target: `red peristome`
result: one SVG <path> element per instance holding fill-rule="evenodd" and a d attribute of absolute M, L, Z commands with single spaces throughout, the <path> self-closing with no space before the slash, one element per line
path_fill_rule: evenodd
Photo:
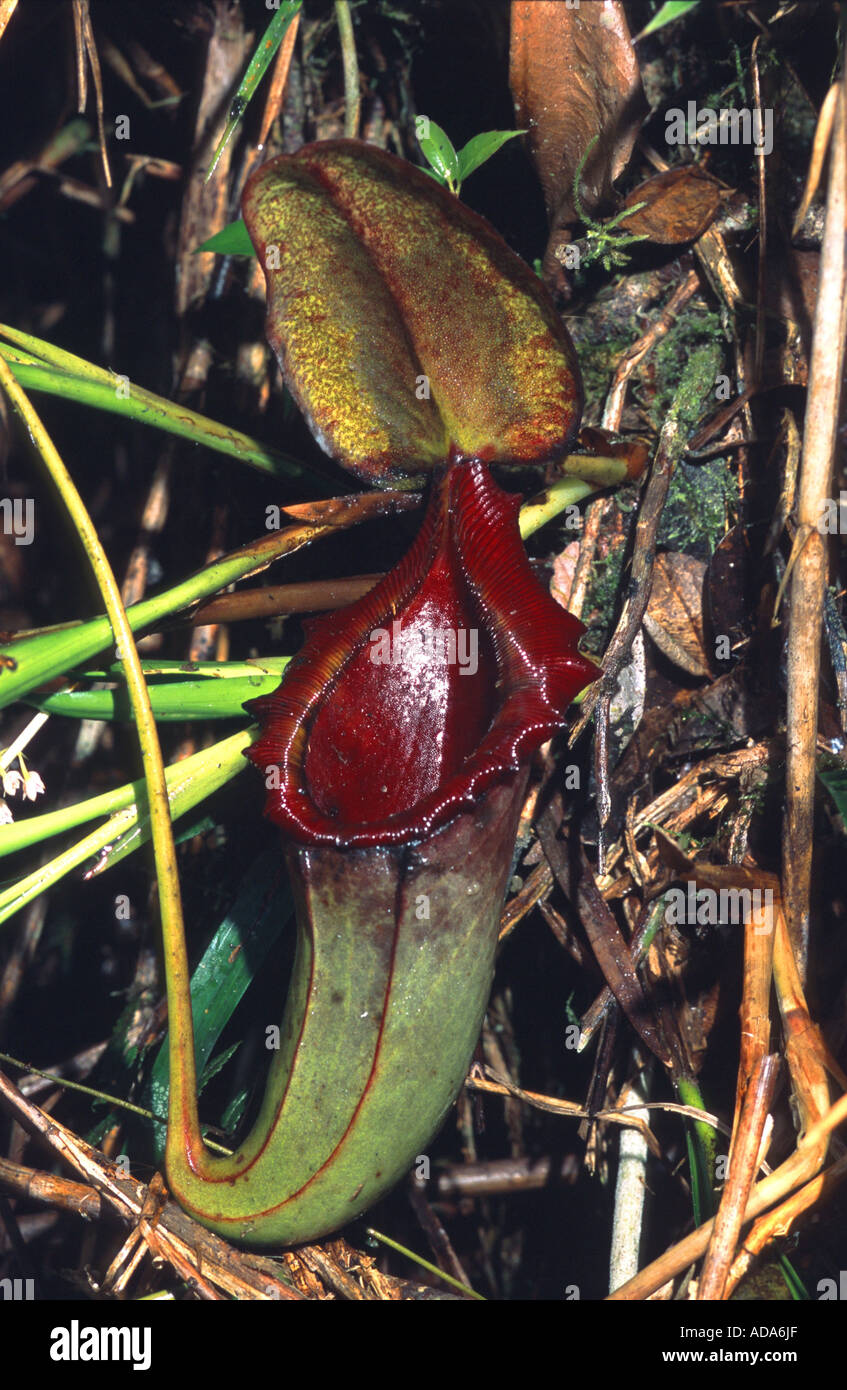
<path fill-rule="evenodd" d="M 483 461 L 453 463 L 435 483 L 422 529 L 404 560 L 361 600 L 316 624 L 275 694 L 249 703 L 264 730 L 247 755 L 262 770 L 279 769 L 266 803 L 266 813 L 294 843 L 363 846 L 415 842 L 447 822 L 495 782 L 518 769 L 562 724 L 569 702 L 600 672 L 576 647 L 584 626 L 556 603 L 532 574 L 517 527 L 518 500 L 497 487 Z"/>

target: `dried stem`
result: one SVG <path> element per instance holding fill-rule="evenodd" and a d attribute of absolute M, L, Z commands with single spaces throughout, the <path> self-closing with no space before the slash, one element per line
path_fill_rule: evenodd
<path fill-rule="evenodd" d="M 783 831 L 784 893 L 789 930 L 801 978 L 805 979 L 808 948 L 821 632 L 826 578 L 826 548 L 818 524 L 830 489 L 843 365 L 845 322 L 845 220 L 847 216 L 847 74 L 845 70 L 833 125 L 828 197 L 816 308 L 798 499 L 798 531 L 795 540 L 795 561 L 791 584 L 791 611 L 788 642 L 787 760 L 786 813 Z"/>

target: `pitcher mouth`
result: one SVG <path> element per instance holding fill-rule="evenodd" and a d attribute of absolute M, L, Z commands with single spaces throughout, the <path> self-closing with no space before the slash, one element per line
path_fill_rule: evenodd
<path fill-rule="evenodd" d="M 575 695 L 601 673 L 576 647 L 585 627 L 552 599 L 532 573 L 516 524 L 519 501 L 496 486 L 483 460 L 455 462 L 435 479 L 422 529 L 406 557 L 358 602 L 314 624 L 276 692 L 245 706 L 261 721 L 263 732 L 246 756 L 265 773 L 268 786 L 266 814 L 295 844 L 369 847 L 419 841 L 471 806 L 488 787 L 524 766 L 536 748 L 558 730 Z"/>

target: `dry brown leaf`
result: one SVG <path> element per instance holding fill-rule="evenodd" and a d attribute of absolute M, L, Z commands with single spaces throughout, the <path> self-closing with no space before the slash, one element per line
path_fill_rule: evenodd
<path fill-rule="evenodd" d="M 553 564 L 553 574 L 550 587 L 551 594 L 563 607 L 568 608 L 569 600 L 573 585 L 580 549 L 580 543 L 577 539 L 567 545 L 555 558 Z"/>
<path fill-rule="evenodd" d="M 645 629 L 664 655 L 685 671 L 694 676 L 709 676 L 710 668 L 705 645 L 703 611 L 703 590 L 706 572 L 705 563 L 693 557 L 678 553 L 664 553 L 657 556 L 654 567 L 652 592 L 644 620 Z"/>
<path fill-rule="evenodd" d="M 610 199 L 612 182 L 626 167 L 647 106 L 623 6 L 616 0 L 602 0 L 573 9 L 555 0 L 513 0 L 511 12 L 510 82 L 519 126 L 528 128 L 530 149 L 544 192 L 552 232 L 544 260 L 545 274 L 562 280 L 562 268 L 555 258 L 555 248 L 570 238 L 563 230 L 576 220 L 572 185 L 578 167 L 592 140 L 599 136 L 583 170 L 579 198 L 588 213 Z"/>
<path fill-rule="evenodd" d="M 621 229 L 628 234 L 647 237 L 652 243 L 674 245 L 698 239 L 711 223 L 721 206 L 722 192 L 719 182 L 698 165 L 669 170 L 651 177 L 631 192 L 625 200 L 624 209 L 642 203 L 647 204 L 622 220 Z"/>

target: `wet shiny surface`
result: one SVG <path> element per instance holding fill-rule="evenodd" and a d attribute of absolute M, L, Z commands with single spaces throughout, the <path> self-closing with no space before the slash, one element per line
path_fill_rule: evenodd
<path fill-rule="evenodd" d="M 533 575 L 517 530 L 518 500 L 496 487 L 484 463 L 454 463 L 434 487 L 420 535 L 406 558 L 359 602 L 315 625 L 304 648 L 287 671 L 279 691 L 251 706 L 263 722 L 263 736 L 248 753 L 273 784 L 265 811 L 297 844 L 369 845 L 415 842 L 472 803 L 486 788 L 520 766 L 562 724 L 569 702 L 598 672 L 576 647 L 583 626 L 553 600 Z M 470 675 L 471 633 L 476 637 L 477 671 Z M 402 634 L 401 659 L 396 661 L 398 631 Z"/>

